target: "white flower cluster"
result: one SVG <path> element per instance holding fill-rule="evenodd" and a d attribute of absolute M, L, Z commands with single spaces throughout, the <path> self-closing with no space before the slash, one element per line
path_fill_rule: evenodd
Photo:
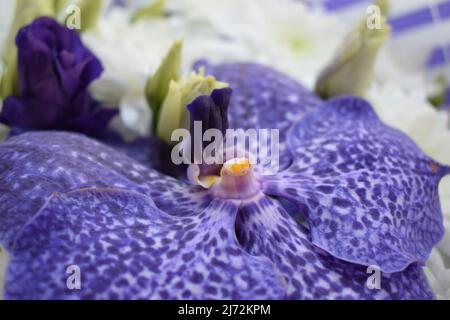
<path fill-rule="evenodd" d="M 307 85 L 312 86 L 319 71 L 332 56 L 344 32 L 343 28 L 334 18 L 318 14 L 311 14 L 301 3 L 288 0 L 277 1 L 276 5 L 271 0 L 229 0 L 225 1 L 179 0 L 169 0 L 167 6 L 168 16 L 144 19 L 133 24 L 129 23 L 133 11 L 120 8 L 114 8 L 102 18 L 96 30 L 84 34 L 83 38 L 86 43 L 99 56 L 105 67 L 105 71 L 101 79 L 93 85 L 92 91 L 95 96 L 121 106 L 122 120 L 127 127 L 141 134 L 147 134 L 150 129 L 150 112 L 145 102 L 143 93 L 146 78 L 154 72 L 171 43 L 178 38 L 184 39 L 183 61 L 184 71 L 189 72 L 194 62 L 201 58 L 206 58 L 211 62 L 242 61 L 251 61 L 273 66 L 297 79 Z"/>

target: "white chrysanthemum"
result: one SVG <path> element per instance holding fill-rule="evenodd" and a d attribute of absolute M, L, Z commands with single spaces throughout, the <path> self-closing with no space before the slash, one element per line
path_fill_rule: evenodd
<path fill-rule="evenodd" d="M 271 0 L 234 0 L 220 1 L 183 0 L 176 3 L 184 10 L 186 17 L 192 21 L 207 21 L 218 35 L 244 45 L 249 49 L 250 56 L 243 58 L 272 66 L 292 76 L 308 86 L 313 86 L 317 74 L 330 59 L 341 40 L 345 30 L 341 24 L 333 17 L 308 10 L 301 2 L 289 0 L 279 0 L 275 3 Z M 236 57 L 231 56 L 226 59 L 237 61 Z"/>
<path fill-rule="evenodd" d="M 88 47 L 93 50 L 102 62 L 105 69 L 100 79 L 92 84 L 91 91 L 95 97 L 107 104 L 114 105 L 121 104 L 125 107 L 121 110 L 125 124 L 142 134 L 147 134 L 149 130 L 150 112 L 145 105 L 144 88 L 146 80 L 155 64 L 161 59 L 171 40 L 168 35 L 172 34 L 168 25 L 163 19 L 158 19 L 149 24 L 137 24 L 132 26 L 129 22 L 130 17 L 125 10 L 114 10 L 100 21 L 98 28 L 83 35 L 83 40 Z M 127 108 L 131 104 L 133 108 Z"/>
<path fill-rule="evenodd" d="M 14 7 L 14 1 L 0 1 L 0 57 L 5 49 L 6 39 L 8 36 L 9 29 L 12 22 Z"/>
<path fill-rule="evenodd" d="M 230 0 L 226 1 L 168 0 L 169 17 L 144 19 L 134 24 L 130 24 L 131 10 L 114 9 L 102 18 L 97 29 L 88 33 L 83 36 L 84 41 L 101 59 L 105 68 L 102 78 L 93 85 L 92 92 L 98 98 L 114 104 L 120 104 L 122 119 L 126 126 L 141 134 L 149 133 L 151 112 L 145 107 L 144 92 L 145 80 L 157 67 L 173 39 L 184 38 L 183 63 L 184 72 L 188 72 L 195 61 L 201 58 L 205 58 L 214 63 L 233 61 L 251 61 L 263 63 L 285 72 L 306 85 L 312 86 L 317 75 L 322 67 L 331 57 L 343 34 L 343 29 L 335 19 L 307 11 L 303 4 L 285 0 L 279 0 L 275 6 L 272 0 Z"/>
<path fill-rule="evenodd" d="M 188 21 L 179 16 L 168 18 L 155 18 L 143 20 L 134 24 L 129 24 L 131 12 L 121 9 L 114 9 L 101 20 L 97 29 L 83 35 L 83 41 L 98 55 L 104 66 L 105 70 L 100 79 L 93 84 L 91 91 L 96 98 L 111 104 L 120 105 L 122 118 L 126 126 L 141 134 L 149 134 L 151 115 L 144 96 L 144 89 L 147 78 L 155 71 L 173 41 L 178 38 L 184 38 L 185 42 L 183 58 L 183 69 L 187 71 L 198 58 L 205 56 L 212 56 L 216 62 L 227 57 L 238 57 L 243 52 L 241 48 L 230 43 L 214 34 L 208 35 L 208 32 L 197 33 L 197 29 L 202 29 L 200 25 Z"/>

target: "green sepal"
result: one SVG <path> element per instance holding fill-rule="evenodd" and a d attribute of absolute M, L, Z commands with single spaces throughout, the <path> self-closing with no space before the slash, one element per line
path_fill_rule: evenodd
<path fill-rule="evenodd" d="M 172 144 L 171 137 L 173 131 L 179 128 L 189 129 L 189 114 L 186 106 L 198 97 L 204 95 L 210 95 L 213 90 L 228 87 L 228 84 L 218 81 L 212 76 L 205 76 L 203 68 L 197 73 L 194 72 L 188 80 L 180 81 L 170 81 L 169 90 L 165 98 L 161 108 L 157 123 L 156 132 L 159 137 L 168 144 Z"/>
<path fill-rule="evenodd" d="M 150 3 L 150 4 L 140 8 L 134 13 L 131 19 L 131 22 L 134 23 L 141 19 L 146 18 L 159 17 L 164 15 L 166 11 L 166 0 L 155 0 Z"/>
<path fill-rule="evenodd" d="M 20 28 L 30 23 L 36 18 L 40 16 L 54 16 L 55 12 L 55 4 L 53 1 L 45 0 L 17 0 L 13 21 L 6 42 L 6 46 L 3 58 L 4 64 L 3 73 L 1 78 L 0 91 L 0 96 L 3 97 L 18 93 L 17 51 L 17 48 L 15 42 L 15 38 Z"/>
<path fill-rule="evenodd" d="M 182 40 L 176 40 L 173 44 L 157 70 L 148 80 L 146 84 L 145 93 L 147 101 L 153 112 L 153 128 L 155 131 L 160 108 L 168 92 L 171 81 L 178 81 L 180 77 L 182 53 Z"/>
<path fill-rule="evenodd" d="M 329 65 L 323 71 L 317 80 L 315 90 L 317 94 L 326 99 L 336 96 L 346 94 L 360 96 L 364 97 L 373 77 L 373 70 L 379 51 L 388 39 L 391 28 L 384 16 L 380 16 L 380 28 L 369 28 L 365 19 L 359 22 L 356 27 L 350 34 L 346 36 L 337 53 Z"/>

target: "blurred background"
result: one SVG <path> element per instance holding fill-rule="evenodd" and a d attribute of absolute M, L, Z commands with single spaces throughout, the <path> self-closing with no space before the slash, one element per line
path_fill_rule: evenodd
<path fill-rule="evenodd" d="M 389 0 L 389 22 L 392 27 L 392 35 L 388 45 L 393 58 L 398 66 L 407 72 L 426 72 L 428 90 L 436 94 L 440 94 L 446 98 L 441 100 L 446 106 L 450 105 L 450 85 L 448 79 L 450 79 L 450 0 Z M 375 1 L 371 0 L 289 0 L 293 2 L 302 2 L 312 11 L 325 16 L 329 15 L 338 19 L 341 25 L 350 29 L 362 17 L 367 14 L 367 7 Z M 215 8 L 219 15 L 223 7 L 229 6 L 226 2 L 236 3 L 240 1 L 192 0 L 169 0 L 165 2 L 169 13 L 171 10 L 175 12 L 181 8 L 193 11 L 203 11 L 202 7 Z M 13 15 L 14 5 L 15 0 L 1 0 L 0 5 L 0 53 L 4 44 Z M 112 12 L 117 6 L 132 12 L 149 4 L 152 0 L 104 0 L 105 12 Z M 286 1 L 261 1 L 262 10 L 284 6 Z M 77 3 L 77 0 L 68 0 L 68 3 Z M 246 7 L 245 1 L 241 1 L 242 7 Z M 324 33 L 316 37 L 327 37 Z M 226 9 L 221 15 L 226 16 Z M 259 13 L 254 11 L 252 15 L 256 15 Z M 298 28 L 294 24 L 291 28 Z M 240 55 L 236 53 L 236 59 Z M 445 86 L 445 93 L 442 91 Z M 255 30 L 255 35 L 259 30 Z"/>
<path fill-rule="evenodd" d="M 450 79 L 450 1 L 446 0 L 391 0 L 389 10 L 389 22 L 392 27 L 391 45 L 397 62 L 406 69 L 413 70 L 422 69 L 427 71 L 432 79 L 441 76 Z M 367 0 L 308 0 L 304 2 L 316 10 L 322 10 L 337 16 L 344 23 L 352 25 L 364 13 L 371 1 Z M 447 86 L 445 103 L 450 105 L 450 86 Z"/>

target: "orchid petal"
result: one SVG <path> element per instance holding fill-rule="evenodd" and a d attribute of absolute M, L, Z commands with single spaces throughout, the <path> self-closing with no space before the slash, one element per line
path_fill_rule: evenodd
<path fill-rule="evenodd" d="M 200 211 L 205 208 L 210 199 L 204 192 L 197 187 L 192 187 L 185 183 L 164 175 L 155 170 L 151 169 L 103 144 L 79 134 L 60 132 L 29 132 L 11 138 L 0 145 L 0 242 L 5 244 L 8 249 L 17 233 L 37 212 L 54 192 L 67 192 L 81 188 L 123 188 L 152 196 L 158 206 L 170 214 L 187 215 Z"/>
<path fill-rule="evenodd" d="M 385 272 L 399 272 L 414 262 L 422 263 L 426 261 L 432 248 L 443 236 L 442 214 L 439 202 L 438 185 L 440 180 L 450 169 L 437 163 L 427 156 L 404 134 L 383 124 L 377 117 L 368 103 L 363 99 L 352 97 L 341 97 L 331 101 L 318 110 L 306 116 L 293 127 L 288 143 L 289 148 L 295 155 L 295 163 L 287 170 L 276 177 L 266 177 L 266 193 L 290 199 L 304 208 L 311 231 L 312 242 L 337 258 L 365 265 L 377 265 Z"/>
<path fill-rule="evenodd" d="M 240 247 L 235 236 L 234 228 L 238 205 L 231 202 L 215 200 L 201 213 L 193 217 L 172 217 L 159 210 L 148 196 L 132 192 L 109 189 L 85 189 L 63 194 L 54 194 L 31 222 L 24 227 L 17 237 L 11 255 L 6 281 L 5 297 L 9 299 L 243 299 L 278 298 L 283 296 L 284 289 L 272 264 L 268 259 L 251 256 Z M 66 271 L 69 266 L 76 266 L 80 273 L 80 290 L 71 290 L 67 287 L 68 275 Z"/>
<path fill-rule="evenodd" d="M 287 299 L 433 299 L 433 294 L 429 288 L 422 270 L 416 265 L 411 265 L 404 271 L 392 274 L 380 273 L 380 289 L 370 289 L 367 285 L 370 276 L 367 267 L 336 259 L 331 255 L 312 244 L 309 239 L 309 231 L 295 221 L 275 200 L 263 196 L 255 200 L 247 203 L 240 208 L 238 226 L 238 235 L 241 245 L 252 255 L 268 257 L 275 265 L 283 276 L 287 284 Z"/>
<path fill-rule="evenodd" d="M 175 165 L 171 160 L 171 150 L 169 146 L 157 136 L 142 137 L 138 137 L 131 141 L 126 141 L 117 133 L 111 131 L 101 137 L 102 142 L 112 147 L 116 150 L 132 158 L 143 165 L 156 170 L 162 173 L 176 178 L 182 176 L 182 171 L 183 167 Z"/>

